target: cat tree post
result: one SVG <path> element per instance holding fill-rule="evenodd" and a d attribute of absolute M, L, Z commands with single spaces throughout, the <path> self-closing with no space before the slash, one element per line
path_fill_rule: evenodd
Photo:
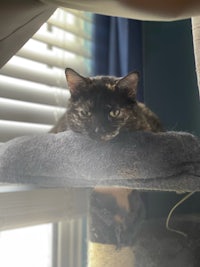
<path fill-rule="evenodd" d="M 93 191 L 90 197 L 89 214 L 90 214 L 89 227 L 88 262 L 88 267 L 102 267 L 100 266 L 119 267 L 124 266 L 133 267 L 135 258 L 133 246 L 135 236 L 139 225 L 143 219 L 143 204 L 137 191 L 133 191 L 132 189 L 116 187 L 96 187 Z"/>
<path fill-rule="evenodd" d="M 129 267 L 133 267 L 134 265 L 134 253 L 132 248 L 127 246 L 122 248 L 118 250 L 116 249 L 115 245 L 107 245 L 99 243 L 95 243 L 89 242 L 88 249 L 88 267 L 100 267 L 104 266 L 113 267 L 120 267 L 124 266 Z"/>

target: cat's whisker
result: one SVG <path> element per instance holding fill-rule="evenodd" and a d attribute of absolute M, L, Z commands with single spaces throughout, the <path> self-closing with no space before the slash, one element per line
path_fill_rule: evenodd
<path fill-rule="evenodd" d="M 96 127 L 94 131 L 96 133 L 100 132 L 99 131 L 99 127 Z"/>

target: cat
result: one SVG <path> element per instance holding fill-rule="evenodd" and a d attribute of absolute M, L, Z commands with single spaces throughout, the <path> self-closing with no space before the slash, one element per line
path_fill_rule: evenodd
<path fill-rule="evenodd" d="M 67 110 L 58 122 L 51 132 L 56 133 L 65 131 L 69 129 L 73 131 L 88 135 L 93 139 L 108 141 L 114 138 L 122 132 L 127 131 L 135 131 L 140 130 L 158 132 L 163 130 L 160 122 L 157 116 L 145 105 L 136 100 L 137 89 L 139 78 L 139 74 L 136 72 L 131 72 L 124 77 L 120 78 L 108 76 L 84 77 L 68 67 L 65 72 L 71 97 L 70 97 Z"/>
<path fill-rule="evenodd" d="M 50 132 L 57 133 L 69 130 L 83 134 L 100 141 L 110 141 L 124 132 L 129 132 L 141 130 L 146 131 L 157 132 L 164 131 L 158 117 L 144 104 L 137 101 L 136 97 L 139 78 L 138 72 L 131 72 L 127 75 L 121 78 L 110 76 L 84 77 L 68 67 L 65 71 L 67 81 L 71 97 L 70 97 L 67 110 L 55 126 Z M 90 198 L 90 215 L 91 219 L 90 230 L 90 241 L 102 243 L 115 244 L 117 248 L 124 246 L 130 246 L 134 243 L 135 236 L 141 223 L 144 218 L 144 205 L 141 195 L 137 190 L 133 190 L 129 188 L 105 188 L 95 187 Z"/>

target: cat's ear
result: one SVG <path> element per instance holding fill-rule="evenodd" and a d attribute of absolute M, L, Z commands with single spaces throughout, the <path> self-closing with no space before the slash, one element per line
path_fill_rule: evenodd
<path fill-rule="evenodd" d="M 87 83 L 87 78 L 84 77 L 77 73 L 77 72 L 70 68 L 66 68 L 65 71 L 65 73 L 69 89 L 72 96 L 74 96 L 78 94 L 81 90 L 81 88 L 85 87 Z"/>
<path fill-rule="evenodd" d="M 137 72 L 132 72 L 130 73 L 124 77 L 120 79 L 117 83 L 117 87 L 121 90 L 125 90 L 130 98 L 134 99 L 136 98 L 138 82 L 139 82 L 139 73 Z"/>

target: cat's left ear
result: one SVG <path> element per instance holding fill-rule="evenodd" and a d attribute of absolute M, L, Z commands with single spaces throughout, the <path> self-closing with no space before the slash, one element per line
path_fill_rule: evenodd
<path fill-rule="evenodd" d="M 72 96 L 78 95 L 78 94 L 82 89 L 83 88 L 87 85 L 87 78 L 86 78 L 82 76 L 78 73 L 72 69 L 70 68 L 66 68 L 65 71 L 65 73 L 69 89 Z"/>
<path fill-rule="evenodd" d="M 130 98 L 134 99 L 136 98 L 138 82 L 139 82 L 139 73 L 137 72 L 132 72 L 127 75 L 119 80 L 116 85 L 121 90 L 125 90 Z"/>

